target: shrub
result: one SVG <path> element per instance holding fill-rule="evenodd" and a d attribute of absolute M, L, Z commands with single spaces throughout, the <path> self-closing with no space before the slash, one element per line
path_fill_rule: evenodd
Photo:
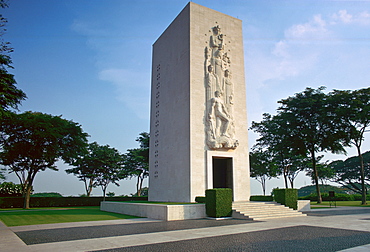
<path fill-rule="evenodd" d="M 298 189 L 274 189 L 273 192 L 274 197 L 273 195 L 275 201 L 293 209 L 297 209 L 298 191 Z"/>
<path fill-rule="evenodd" d="M 30 196 L 33 197 L 63 197 L 60 193 L 54 192 L 49 192 L 51 193 L 45 192 L 47 193 L 35 193 Z"/>
<path fill-rule="evenodd" d="M 195 202 L 200 203 L 205 203 L 206 201 L 206 197 L 204 196 L 198 196 L 195 198 Z"/>
<path fill-rule="evenodd" d="M 256 195 L 255 195 L 251 196 L 250 197 L 250 201 L 273 201 L 273 196 Z"/>
<path fill-rule="evenodd" d="M 22 185 L 18 184 L 14 184 L 13 182 L 2 182 L 4 183 L 0 183 L 0 197 L 15 197 L 22 196 Z"/>
<path fill-rule="evenodd" d="M 58 207 L 79 206 L 100 206 L 100 202 L 103 201 L 103 197 L 30 197 L 30 207 Z M 22 208 L 24 199 L 23 197 L 0 197 L 0 208 Z M 146 197 L 112 197 L 110 198 L 106 198 L 107 201 L 138 201 L 136 200 L 145 201 L 149 199 Z"/>
<path fill-rule="evenodd" d="M 336 193 L 334 198 L 329 197 L 329 194 L 327 193 L 322 193 L 322 200 L 325 201 L 333 201 L 331 200 L 338 201 L 361 201 L 362 197 L 360 194 L 352 194 Z M 304 197 L 300 197 L 300 199 L 307 200 L 316 201 L 317 199 L 317 194 L 311 194 L 309 195 Z M 370 195 L 367 195 L 367 200 L 370 200 Z"/>
<path fill-rule="evenodd" d="M 227 217 L 232 215 L 232 190 L 228 188 L 216 188 L 214 189 L 210 189 L 206 190 L 206 212 L 207 216 L 216 218 L 223 217 Z"/>

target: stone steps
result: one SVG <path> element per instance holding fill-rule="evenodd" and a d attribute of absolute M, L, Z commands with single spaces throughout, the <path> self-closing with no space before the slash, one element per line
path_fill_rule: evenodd
<path fill-rule="evenodd" d="M 275 202 L 234 202 L 232 206 L 233 210 L 233 218 L 239 218 L 255 220 L 261 220 L 279 218 L 306 216 L 307 215 L 297 211 Z"/>

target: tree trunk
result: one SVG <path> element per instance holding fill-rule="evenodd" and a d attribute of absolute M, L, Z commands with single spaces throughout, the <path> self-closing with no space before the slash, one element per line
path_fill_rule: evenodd
<path fill-rule="evenodd" d="M 27 186 L 24 196 L 24 201 L 23 208 L 26 209 L 30 209 L 30 195 L 32 186 L 28 184 L 25 186 Z"/>
<path fill-rule="evenodd" d="M 318 173 L 316 165 L 316 161 L 315 154 L 314 150 L 311 150 L 311 155 L 313 167 L 314 177 L 316 187 L 317 197 L 317 202 L 318 204 L 322 203 L 322 199 L 319 184 L 318 177 Z"/>
<path fill-rule="evenodd" d="M 287 172 L 287 168 L 288 167 L 284 166 L 284 170 L 283 173 L 285 185 L 286 189 L 290 188 L 288 186 Z"/>
<path fill-rule="evenodd" d="M 292 190 L 294 187 L 294 179 L 292 178 L 293 179 L 289 179 Z"/>
<path fill-rule="evenodd" d="M 90 197 L 93 187 L 93 181 L 91 178 L 89 181 L 89 184 L 87 188 L 86 189 L 87 197 Z"/>
<path fill-rule="evenodd" d="M 263 193 L 264 197 L 265 196 L 266 186 L 266 179 L 263 177 L 261 177 L 261 182 Z"/>
<path fill-rule="evenodd" d="M 361 179 L 362 197 L 362 205 L 366 205 L 367 203 L 366 198 L 367 192 L 365 184 L 365 179 L 364 164 L 363 157 L 361 153 L 360 147 L 359 146 L 355 146 L 357 147 L 358 155 L 360 163 L 360 175 Z"/>
<path fill-rule="evenodd" d="M 140 197 L 141 195 L 140 180 L 140 175 L 138 175 L 137 180 L 137 185 L 136 183 L 137 191 L 137 196 Z"/>
<path fill-rule="evenodd" d="M 106 191 L 107 187 L 106 186 L 102 186 L 103 196 L 103 201 L 105 201 Z"/>

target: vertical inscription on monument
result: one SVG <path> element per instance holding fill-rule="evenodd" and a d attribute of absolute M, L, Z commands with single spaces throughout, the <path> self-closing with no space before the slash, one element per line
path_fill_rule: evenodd
<path fill-rule="evenodd" d="M 221 33 L 221 29 L 218 25 L 212 28 L 210 37 L 205 50 L 205 61 L 204 65 L 205 71 L 206 107 L 205 116 L 206 120 L 205 127 L 208 147 L 213 150 L 220 149 L 234 149 L 240 144 L 236 138 L 235 140 L 235 129 L 233 115 L 233 106 L 234 86 L 232 82 L 230 69 L 231 63 L 230 57 L 227 50 L 227 46 L 225 42 L 226 35 Z"/>
<path fill-rule="evenodd" d="M 154 154 L 155 152 L 154 159 L 155 159 L 154 164 L 154 178 L 158 178 L 159 174 L 158 168 L 159 166 L 159 141 L 159 137 L 160 131 L 159 133 L 160 119 L 160 109 L 159 111 L 160 105 L 160 100 L 159 102 L 160 92 L 161 83 L 160 70 L 161 66 L 158 63 L 156 70 L 156 95 L 155 100 L 155 128 L 154 137 L 152 134 L 153 139 L 155 143 L 154 148 L 155 149 Z"/>

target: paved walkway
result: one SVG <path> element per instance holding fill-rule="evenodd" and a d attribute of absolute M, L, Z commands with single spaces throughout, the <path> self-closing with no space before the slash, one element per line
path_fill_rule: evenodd
<path fill-rule="evenodd" d="M 309 212 L 307 217 L 298 217 L 274 219 L 264 221 L 226 220 L 217 221 L 205 219 L 199 220 L 177 221 L 166 222 L 148 219 L 138 219 L 55 224 L 12 227 L 7 227 L 0 221 L 0 251 L 51 251 L 55 252 L 60 251 L 326 251 L 370 251 L 370 208 L 336 207 L 338 208 L 318 209 Z"/>

